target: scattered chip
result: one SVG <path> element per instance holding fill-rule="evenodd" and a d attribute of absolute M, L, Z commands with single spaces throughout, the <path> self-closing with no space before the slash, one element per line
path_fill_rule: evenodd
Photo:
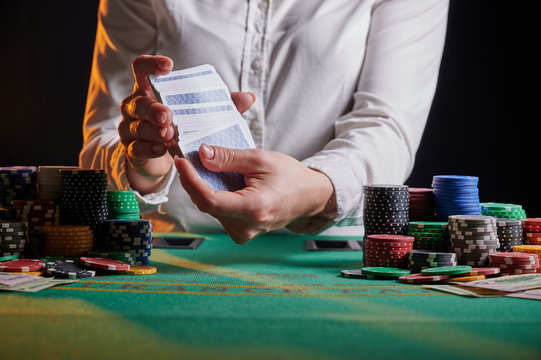
<path fill-rule="evenodd" d="M 157 272 L 157 268 L 153 266 L 137 265 L 132 265 L 134 266 L 130 266 L 130 269 L 123 272 L 122 273 L 122 274 L 127 275 L 146 275 L 153 274 Z"/>
<path fill-rule="evenodd" d="M 84 265 L 93 268 L 102 270 L 117 271 L 126 271 L 130 269 L 130 265 L 124 262 L 112 259 L 101 258 L 97 257 L 81 257 L 80 260 Z"/>
<path fill-rule="evenodd" d="M 81 278 L 89 278 L 95 276 L 95 271 L 89 270 L 83 267 L 76 262 L 72 260 L 57 260 L 59 261 L 50 262 L 45 265 L 45 269 L 48 274 L 57 277 L 74 279 Z"/>
<path fill-rule="evenodd" d="M 424 275 L 434 276 L 435 275 L 456 275 L 468 273 L 473 270 L 471 266 L 462 266 L 458 265 L 460 266 L 450 266 L 430 268 L 422 270 L 421 274 Z"/>
<path fill-rule="evenodd" d="M 37 271 L 41 269 L 45 264 L 43 261 L 35 259 L 16 259 L 14 260 L 10 260 L 0 263 L 0 271 L 13 272 L 26 272 Z"/>

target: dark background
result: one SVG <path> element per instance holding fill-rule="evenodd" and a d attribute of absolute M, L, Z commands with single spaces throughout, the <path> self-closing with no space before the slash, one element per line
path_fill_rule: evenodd
<path fill-rule="evenodd" d="M 418 154 L 415 167 L 406 184 L 415 187 L 430 187 L 432 174 L 459 174 L 480 176 L 481 201 L 509 202 L 523 205 L 530 217 L 541 217 L 541 201 L 538 172 L 541 168 L 537 106 L 539 102 L 531 86 L 539 75 L 533 50 L 539 43 L 534 34 L 534 9 L 525 8 L 524 4 L 513 5 L 506 1 L 476 0 L 451 0 L 447 37 L 437 90 L 432 109 Z M 76 165 L 82 142 L 82 124 L 95 35 L 98 0 L 72 1 L 47 1 L 19 0 L 11 2 L 2 2 L 1 29 L 3 50 L 1 60 L 3 87 L 1 98 L 0 165 Z M 65 77 L 72 81 L 68 87 L 61 79 Z"/>

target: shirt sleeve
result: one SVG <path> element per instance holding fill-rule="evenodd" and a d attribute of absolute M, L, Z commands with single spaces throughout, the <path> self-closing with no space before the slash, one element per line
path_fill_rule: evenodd
<path fill-rule="evenodd" d="M 335 137 L 319 152 L 302 162 L 309 167 L 325 173 L 330 179 L 336 191 L 337 213 L 332 225 L 345 226 L 362 224 L 362 193 L 364 184 L 383 183 L 403 183 L 411 172 L 434 96 L 445 39 L 447 24 L 448 0 L 388 0 L 377 2 L 373 7 L 364 60 L 357 87 L 352 99 L 352 110 L 335 121 Z"/>
<path fill-rule="evenodd" d="M 98 21 L 92 67 L 86 105 L 83 129 L 84 142 L 79 157 L 80 166 L 84 168 L 102 168 L 106 170 L 111 188 L 124 190 L 130 188 L 125 172 L 126 158 L 118 133 L 118 126 L 121 120 L 120 103 L 130 94 L 134 84 L 131 64 L 138 55 L 155 53 L 156 33 L 156 14 L 151 1 L 109 0 L 101 0 L 98 12 Z M 161 191 L 143 196 L 135 192 L 146 210 L 152 210 L 158 205 L 167 201 L 167 194 L 175 173 L 173 166 L 168 181 Z"/>

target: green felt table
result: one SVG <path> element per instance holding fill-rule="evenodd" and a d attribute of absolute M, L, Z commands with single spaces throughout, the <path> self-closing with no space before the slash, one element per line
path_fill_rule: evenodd
<path fill-rule="evenodd" d="M 260 237 L 245 245 L 237 245 L 224 235 L 209 235 L 197 250 L 152 249 L 152 264 L 158 268 L 158 274 L 139 276 L 116 275 L 97 277 L 33 294 L 0 293 L 1 326 L 0 359 L 81 359 L 172 358 L 195 359 L 398 359 L 541 359 L 541 303 L 531 300 L 504 298 L 469 298 L 451 295 L 393 281 L 358 280 L 339 277 L 340 270 L 358 268 L 362 259 L 362 252 L 335 252 L 305 251 L 305 237 L 273 234 Z"/>

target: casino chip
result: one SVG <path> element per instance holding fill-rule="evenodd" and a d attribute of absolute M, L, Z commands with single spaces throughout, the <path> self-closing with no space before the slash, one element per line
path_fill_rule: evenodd
<path fill-rule="evenodd" d="M 47 274 L 57 277 L 74 279 L 81 278 L 89 278 L 95 276 L 95 271 L 89 270 L 83 267 L 76 262 L 72 260 L 58 260 L 56 261 L 47 263 L 45 266 L 45 270 Z"/>
<path fill-rule="evenodd" d="M 497 233 L 497 222 L 496 218 L 480 215 L 451 215 L 447 218 L 452 250 L 457 254 L 459 264 L 479 267 L 484 267 L 487 263 L 489 254 L 497 251 L 500 245 Z"/>
<path fill-rule="evenodd" d="M 509 252 L 513 251 L 513 246 L 523 244 L 523 232 L 520 220 L 515 219 L 501 218 L 497 218 L 497 233 L 500 244 L 499 251 L 505 252 Z"/>
<path fill-rule="evenodd" d="M 537 253 L 509 252 L 490 253 L 490 265 L 500 267 L 502 275 L 514 275 L 531 273 L 535 273 L 539 267 L 539 257 Z"/>
<path fill-rule="evenodd" d="M 448 251 L 450 244 L 448 227 L 446 222 L 410 221 L 408 227 L 408 235 L 414 237 L 415 239 L 413 246 L 414 249 L 420 249 L 436 251 Z"/>
<path fill-rule="evenodd" d="M 17 218 L 28 223 L 28 243 L 27 250 L 32 257 L 38 257 L 43 253 L 45 244 L 45 235 L 42 229 L 45 226 L 58 225 L 59 221 L 59 207 L 53 200 L 39 200 L 14 200 L 12 203 L 16 213 Z"/>
<path fill-rule="evenodd" d="M 481 206 L 481 214 L 483 215 L 495 217 L 500 218 L 517 219 L 522 219 L 526 218 L 526 214 L 524 210 L 521 205 L 501 203 L 488 202 L 484 202 L 480 204 Z"/>
<path fill-rule="evenodd" d="M 409 197 L 408 186 L 404 185 L 394 185 L 376 184 L 374 185 L 365 185 L 363 188 L 363 217 L 365 230 L 365 234 L 390 234 L 405 235 L 407 232 L 407 228 L 409 220 Z"/>
<path fill-rule="evenodd" d="M 87 256 L 92 257 L 98 257 L 112 259 L 120 261 L 125 262 L 131 265 L 135 265 L 136 261 L 136 250 L 127 250 L 125 251 L 94 251 L 88 252 Z"/>
<path fill-rule="evenodd" d="M 136 220 L 140 219 L 140 211 L 138 202 L 133 191 L 129 190 L 124 191 L 119 190 L 115 191 L 108 191 L 107 194 L 108 219 L 117 219 Z"/>
<path fill-rule="evenodd" d="M 44 254 L 47 256 L 74 257 L 79 257 L 84 255 L 91 251 L 93 246 L 93 233 L 89 226 L 85 225 L 59 225 L 55 226 L 46 226 L 42 228 L 45 234 L 45 241 Z"/>
<path fill-rule="evenodd" d="M 103 225 L 108 216 L 107 209 L 107 192 L 108 182 L 105 170 L 60 169 L 60 173 L 62 184 L 62 188 L 60 206 L 60 223 L 67 225 L 85 225 L 89 226 L 93 233 L 94 247 L 98 249 L 103 249 L 105 245 L 105 237 Z"/>
<path fill-rule="evenodd" d="M 133 220 L 120 220 L 106 220 L 106 229 L 108 227 L 107 248 L 117 251 L 131 251 L 135 252 L 135 265 L 148 265 L 150 260 L 152 244 L 152 227 L 150 221 L 145 219 Z"/>
<path fill-rule="evenodd" d="M 537 254 L 539 259 L 540 256 L 541 258 L 541 245 L 518 245 L 513 247 L 513 252 L 521 252 L 526 253 Z M 538 273 L 541 273 L 541 267 L 538 267 L 537 270 Z"/>
<path fill-rule="evenodd" d="M 469 276 L 452 277 L 447 281 L 454 282 L 468 282 L 481 280 L 485 280 L 487 276 L 483 275 L 471 275 Z"/>
<path fill-rule="evenodd" d="M 95 257 L 81 257 L 80 260 L 81 263 L 88 267 L 102 270 L 117 271 L 126 271 L 130 269 L 130 265 L 124 262 L 119 261 L 111 259 L 107 259 Z"/>
<path fill-rule="evenodd" d="M 362 267 L 362 273 L 368 275 L 386 277 L 397 278 L 403 276 L 410 275 L 410 271 L 403 269 L 391 267 Z"/>
<path fill-rule="evenodd" d="M 157 272 L 157 268 L 153 266 L 137 265 L 133 265 L 135 266 L 130 266 L 130 269 L 126 271 L 122 272 L 122 274 L 127 275 L 146 275 L 153 274 Z"/>
<path fill-rule="evenodd" d="M 11 166 L 7 167 L 0 167 L 0 207 L 7 209 L 8 211 L 11 209 L 13 200 L 30 200 L 35 197 L 36 191 L 37 168 L 34 166 Z"/>
<path fill-rule="evenodd" d="M 432 276 L 419 274 L 413 274 L 411 275 L 403 276 L 399 277 L 398 281 L 404 283 L 417 284 L 421 284 L 441 282 L 442 281 L 447 280 L 451 277 L 448 275 L 436 275 Z"/>
<path fill-rule="evenodd" d="M 409 221 L 435 221 L 436 217 L 436 213 L 433 193 L 433 189 L 429 188 L 411 188 L 411 186 L 408 190 L 409 194 Z"/>
<path fill-rule="evenodd" d="M 521 220 L 521 223 L 523 231 L 523 243 L 527 245 L 541 245 L 541 218 L 527 218 Z"/>
<path fill-rule="evenodd" d="M 451 266 L 437 267 L 425 269 L 424 268 L 421 272 L 422 275 L 434 276 L 441 275 L 450 275 L 448 276 L 457 275 L 461 275 L 466 274 L 472 271 L 472 266 L 462 266 Z"/>
<path fill-rule="evenodd" d="M 25 272 L 38 271 L 46 264 L 42 261 L 37 259 L 17 259 L 5 261 L 0 263 L 0 271 L 9 272 Z"/>
<path fill-rule="evenodd" d="M 412 249 L 414 238 L 410 236 L 386 234 L 373 234 L 365 236 L 364 245 L 364 265 L 368 267 L 391 267 L 407 269 L 407 255 Z"/>
<path fill-rule="evenodd" d="M 478 184 L 479 178 L 474 176 L 448 175 L 437 175 L 433 177 L 432 185 L 437 214 L 437 218 L 441 221 L 447 221 L 449 216 L 458 214 L 465 215 L 481 215 L 481 207 L 479 197 Z"/>
<path fill-rule="evenodd" d="M 432 267 L 453 266 L 457 266 L 457 256 L 455 253 L 441 252 L 435 252 L 423 250 L 411 250 L 408 255 L 408 267 L 412 273 L 420 273 L 424 270 Z"/>
<path fill-rule="evenodd" d="M 0 256 L 5 257 L 16 255 L 20 255 L 25 252 L 27 243 L 27 223 L 22 221 L 14 220 L 0 220 Z"/>

